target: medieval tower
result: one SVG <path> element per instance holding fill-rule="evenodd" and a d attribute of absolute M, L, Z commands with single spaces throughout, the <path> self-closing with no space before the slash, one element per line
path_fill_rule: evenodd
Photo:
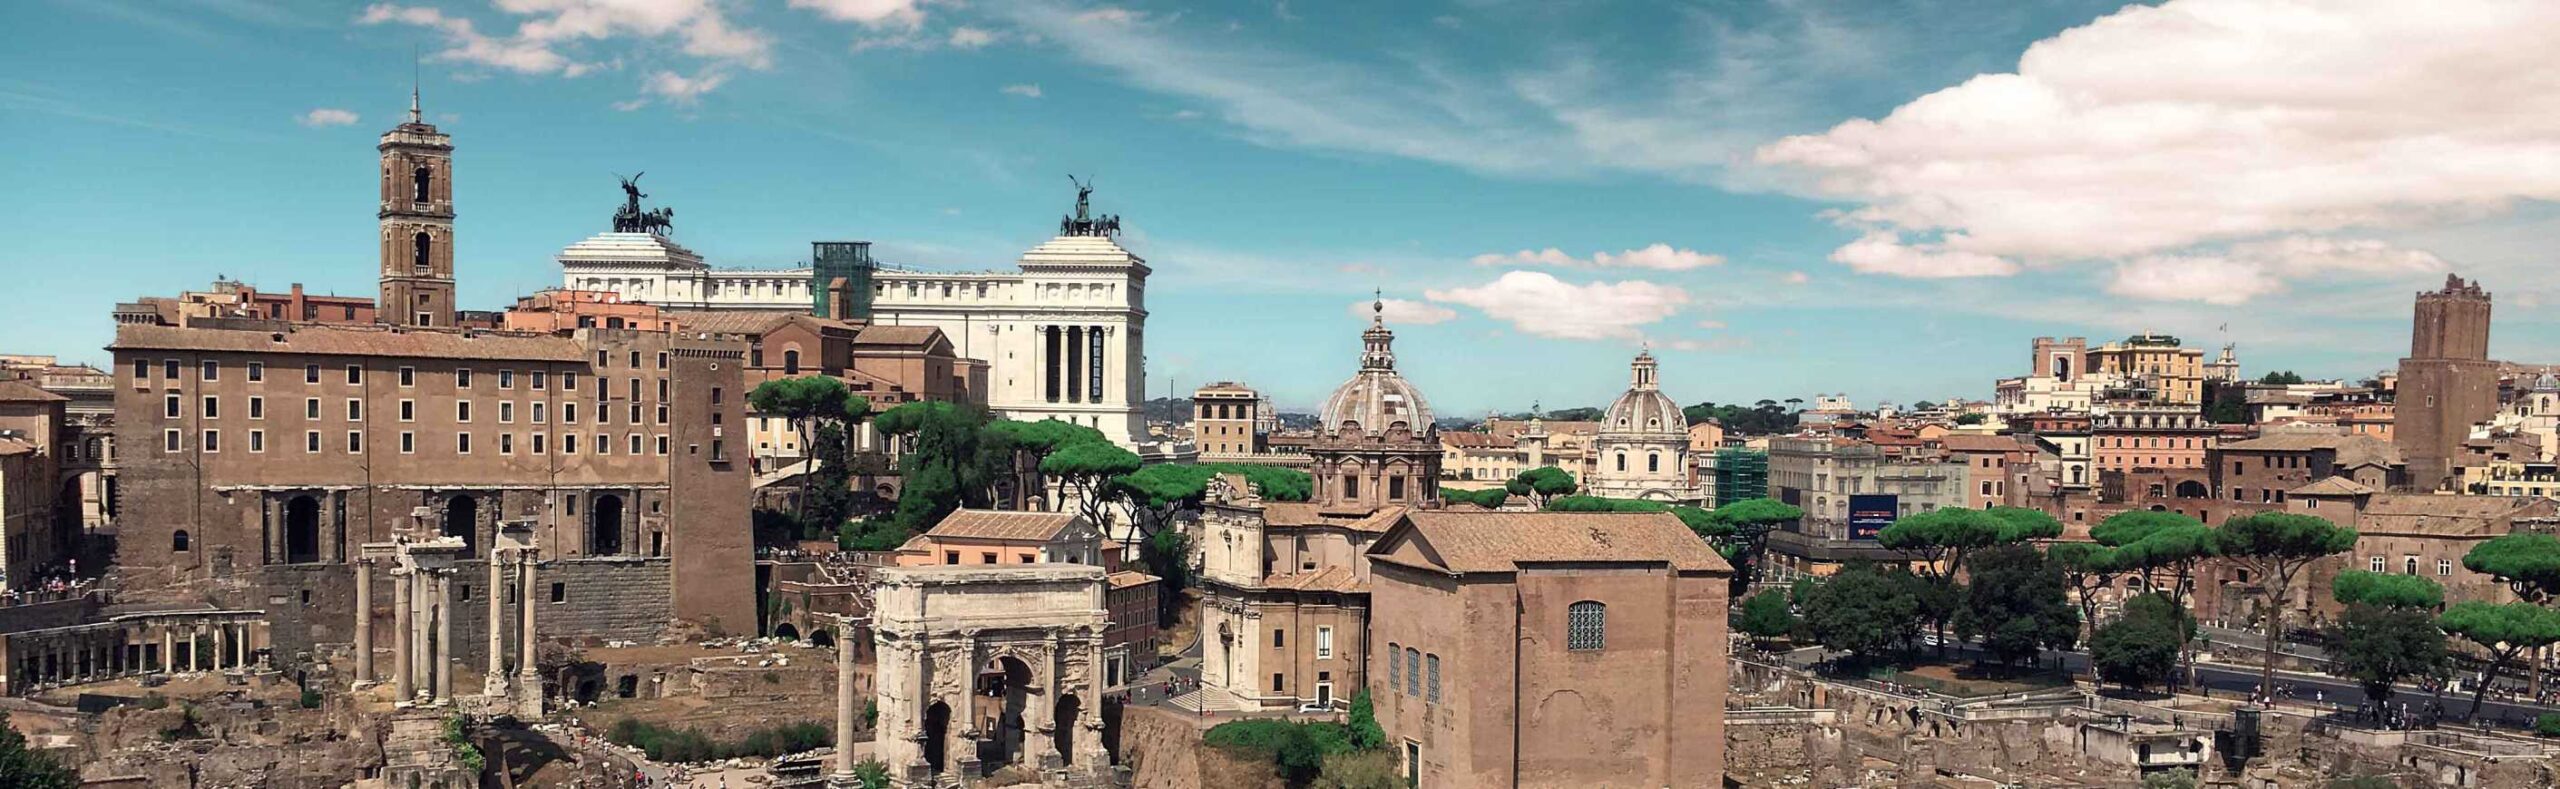
<path fill-rule="evenodd" d="M 449 136 L 423 121 L 415 90 L 406 122 L 385 133 L 379 141 L 381 197 L 378 215 L 381 251 L 379 320 L 397 325 L 451 327 L 456 316 L 453 243 L 452 148 Z"/>
<path fill-rule="evenodd" d="M 2416 294 L 2410 357 L 2401 359 L 2395 407 L 2394 437 L 2406 460 L 2410 486 L 2422 491 L 2442 488 L 2471 426 L 2492 416 L 2498 405 L 2498 370 L 2488 356 L 2492 296 L 2477 285 L 2450 274 L 2441 290 Z"/>

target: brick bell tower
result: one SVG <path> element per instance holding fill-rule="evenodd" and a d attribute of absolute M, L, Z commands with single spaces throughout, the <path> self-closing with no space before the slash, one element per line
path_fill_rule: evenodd
<path fill-rule="evenodd" d="M 381 195 L 378 217 L 381 233 L 380 299 L 377 306 L 377 320 L 397 325 L 451 327 L 456 318 L 453 252 L 452 149 L 449 136 L 423 121 L 415 88 L 406 122 L 383 134 L 379 142 Z"/>

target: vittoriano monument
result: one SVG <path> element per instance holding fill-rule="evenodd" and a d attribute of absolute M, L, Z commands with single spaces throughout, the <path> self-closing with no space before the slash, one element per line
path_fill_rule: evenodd
<path fill-rule="evenodd" d="M 670 206 L 647 211 L 641 209 L 640 200 L 648 195 L 638 189 L 636 184 L 640 177 L 646 175 L 645 171 L 626 178 L 617 175 L 627 199 L 616 211 L 613 217 L 613 232 L 634 233 L 649 233 L 663 236 L 671 234 L 673 211 Z"/>

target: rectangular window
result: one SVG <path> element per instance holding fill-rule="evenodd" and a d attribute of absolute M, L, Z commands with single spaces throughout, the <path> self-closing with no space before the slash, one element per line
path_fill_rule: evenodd
<path fill-rule="evenodd" d="M 606 434 L 599 433 L 594 436 L 592 445 L 594 454 L 599 455 L 608 455 L 609 453 L 611 444 Z"/>
<path fill-rule="evenodd" d="M 398 422 L 414 422 L 415 408 L 415 400 L 402 399 L 398 403 Z"/>
<path fill-rule="evenodd" d="M 316 384 L 320 383 L 320 366 L 315 364 L 306 365 L 306 371 L 305 380 L 306 384 Z"/>
<path fill-rule="evenodd" d="M 498 371 L 498 388 L 502 390 L 514 389 L 514 371 L 510 369 L 502 369 Z"/>
<path fill-rule="evenodd" d="M 360 421 L 363 417 L 363 400 L 350 398 L 346 402 L 346 419 L 350 421 Z"/>
<path fill-rule="evenodd" d="M 656 381 L 657 387 L 657 400 L 663 402 L 669 400 L 670 386 L 670 379 L 660 378 Z"/>
<path fill-rule="evenodd" d="M 546 421 L 546 403 L 540 402 L 535 402 L 531 404 L 531 423 L 536 424 L 544 424 Z"/>
<path fill-rule="evenodd" d="M 565 424 L 573 424 L 577 423 L 577 402 L 563 402 L 561 412 L 561 421 Z"/>
<path fill-rule="evenodd" d="M 553 603 L 564 603 L 567 597 L 565 589 L 565 584 L 560 582 L 553 582 L 550 587 L 550 601 Z"/>
<path fill-rule="evenodd" d="M 714 386 L 710 390 L 710 403 L 717 406 L 723 402 L 723 388 Z"/>
<path fill-rule="evenodd" d="M 1437 703 L 1441 701 L 1441 668 L 1439 655 L 1434 654 L 1426 656 L 1428 673 L 1425 700 L 1429 703 Z"/>
<path fill-rule="evenodd" d="M 512 424 L 515 419 L 515 414 L 514 403 L 511 401 L 503 401 L 500 403 L 499 418 L 499 423 L 504 424 Z"/>
<path fill-rule="evenodd" d="M 562 389 L 568 391 L 576 391 L 578 388 L 578 376 L 576 372 L 572 371 L 563 371 L 561 375 L 561 381 Z"/>
<path fill-rule="evenodd" d="M 1418 697 L 1421 692 L 1422 667 L 1421 656 L 1418 650 L 1408 646 L 1405 650 L 1405 695 Z"/>
<path fill-rule="evenodd" d="M 181 450 L 182 446 L 181 430 L 174 428 L 164 429 L 164 452 L 176 452 Z"/>
<path fill-rule="evenodd" d="M 218 397 L 208 395 L 201 398 L 201 408 L 200 417 L 206 419 L 213 419 L 219 417 Z"/>
<path fill-rule="evenodd" d="M 172 393 L 164 395 L 164 417 L 175 418 L 182 416 L 182 395 Z"/>
<path fill-rule="evenodd" d="M 596 353 L 596 359 L 595 366 L 600 369 L 607 367 L 609 363 L 608 351 L 598 350 Z"/>
<path fill-rule="evenodd" d="M 655 454 L 659 456 L 664 456 L 668 454 L 669 448 L 669 437 L 665 435 L 658 435 L 655 439 Z"/>
<path fill-rule="evenodd" d="M 2450 577 L 2453 564 L 2449 559 L 2439 559 L 2436 564 L 2437 574 L 2441 577 Z"/>
<path fill-rule="evenodd" d="M 403 366 L 397 369 L 397 385 L 404 388 L 415 386 L 415 367 Z"/>
<path fill-rule="evenodd" d="M 669 424 L 669 407 L 664 405 L 655 406 L 655 423 L 661 425 Z"/>
<path fill-rule="evenodd" d="M 1334 647 L 1333 640 L 1333 628 L 1321 625 L 1317 630 L 1317 639 L 1316 650 L 1318 659 L 1332 659 Z"/>
<path fill-rule="evenodd" d="M 657 368 L 662 370 L 668 368 L 668 353 L 661 351 L 656 354 Z"/>
<path fill-rule="evenodd" d="M 628 351 L 629 365 L 632 369 L 637 369 L 641 367 L 641 353 L 636 350 Z"/>
<path fill-rule="evenodd" d="M 509 433 L 499 433 L 499 450 L 502 455 L 513 455 L 515 450 L 514 447 L 513 434 Z"/>
<path fill-rule="evenodd" d="M 456 435 L 457 441 L 456 445 L 458 454 L 470 454 L 471 450 L 471 434 L 467 432 L 463 432 Z"/>
<path fill-rule="evenodd" d="M 629 435 L 629 449 L 628 454 L 636 456 L 643 454 L 644 440 L 642 435 L 635 433 Z"/>
<path fill-rule="evenodd" d="M 318 431 L 306 431 L 306 453 L 317 453 L 321 451 L 322 447 L 321 433 Z"/>
<path fill-rule="evenodd" d="M 173 359 L 163 361 L 163 377 L 167 383 L 174 385 L 180 382 L 181 361 Z"/>
<path fill-rule="evenodd" d="M 150 364 L 148 359 L 134 359 L 132 376 L 137 384 L 146 381 L 150 376 Z"/>
<path fill-rule="evenodd" d="M 350 385 L 362 384 L 362 367 L 358 365 L 347 365 L 345 368 L 345 382 Z"/>
<path fill-rule="evenodd" d="M 265 449 L 264 430 L 251 430 L 248 434 L 248 451 L 254 453 L 263 453 Z"/>
<path fill-rule="evenodd" d="M 1285 646 L 1285 630 L 1276 628 L 1272 630 L 1273 639 L 1272 646 L 1275 648 L 1280 648 Z"/>
<path fill-rule="evenodd" d="M 1388 693 L 1394 693 L 1401 683 L 1402 663 L 1399 654 L 1400 648 L 1396 643 L 1391 642 L 1386 652 L 1389 675 L 1386 687 Z"/>
<path fill-rule="evenodd" d="M 628 399 L 635 402 L 641 400 L 641 389 L 642 383 L 640 378 L 635 377 L 627 380 L 627 385 Z"/>
<path fill-rule="evenodd" d="M 548 383 L 548 372 L 540 370 L 530 371 L 530 388 L 537 391 L 546 390 Z"/>
<path fill-rule="evenodd" d="M 200 381 L 218 381 L 219 364 L 215 361 L 208 360 L 200 362 Z"/>
<path fill-rule="evenodd" d="M 455 384 L 458 389 L 468 389 L 473 385 L 472 380 L 473 371 L 468 368 L 461 368 L 456 371 Z"/>
<path fill-rule="evenodd" d="M 541 455 L 546 453 L 546 435 L 541 433 L 533 433 L 530 439 L 530 448 L 531 454 Z"/>
<path fill-rule="evenodd" d="M 404 431 L 399 434 L 398 446 L 400 454 L 412 454 L 415 450 L 415 432 Z"/>
<path fill-rule="evenodd" d="M 2386 558 L 2379 556 L 2369 557 L 2368 566 L 2369 572 L 2380 573 L 2385 572 L 2386 568 Z"/>
<path fill-rule="evenodd" d="M 262 382 L 264 366 L 262 362 L 250 362 L 246 364 L 246 380 L 250 382 Z"/>
<path fill-rule="evenodd" d="M 359 431 L 348 431 L 346 438 L 346 447 L 348 453 L 361 453 L 363 449 L 363 433 Z"/>
<path fill-rule="evenodd" d="M 628 410 L 628 423 L 635 426 L 643 424 L 642 413 L 642 406 L 635 402 L 629 405 Z"/>
<path fill-rule="evenodd" d="M 255 420 L 264 419 L 263 396 L 251 396 L 248 400 L 248 418 Z"/>
<path fill-rule="evenodd" d="M 317 398 L 306 398 L 305 420 L 316 420 L 321 418 L 321 411 L 320 400 Z"/>

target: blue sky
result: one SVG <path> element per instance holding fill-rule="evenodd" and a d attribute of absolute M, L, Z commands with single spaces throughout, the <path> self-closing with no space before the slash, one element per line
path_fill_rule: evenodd
<path fill-rule="evenodd" d="M 2548 361 L 2551 247 L 2560 216 L 2560 95 L 2546 63 L 2560 24 L 2549 4 L 2345 2 L 2306 8 L 2273 0 L 2175 0 L 2147 7 L 2105 2 L 1704 2 L 1097 3 L 1068 0 L 403 0 L 389 3 L 225 0 L 30 0 L 0 10 L 0 291 L 0 349 L 100 360 L 115 301 L 203 286 L 219 273 L 267 287 L 373 294 L 373 139 L 406 109 L 412 48 L 422 51 L 426 113 L 456 138 L 461 293 L 482 308 L 560 281 L 551 254 L 606 225 L 618 174 L 644 170 L 653 200 L 679 209 L 678 239 L 720 265 L 784 265 L 804 259 L 810 239 L 871 238 L 885 259 L 926 268 L 996 269 L 1042 239 L 1071 198 L 1066 173 L 1094 175 L 1099 208 L 1125 216 L 1128 244 L 1152 261 L 1151 390 L 1241 379 L 1305 407 L 1351 371 L 1369 291 L 1388 292 L 1404 367 L 1446 414 L 1604 403 L 1624 386 L 1626 357 L 1650 342 L 1675 399 L 1741 401 L 1846 391 L 1860 403 L 1989 394 L 1992 379 L 2023 369 L 2028 337 L 2170 331 L 2198 344 L 2239 343 L 2245 368 L 2362 377 L 2405 352 L 2408 297 L 2453 271 L 2482 278 L 2500 300 L 2494 353 Z"/>

